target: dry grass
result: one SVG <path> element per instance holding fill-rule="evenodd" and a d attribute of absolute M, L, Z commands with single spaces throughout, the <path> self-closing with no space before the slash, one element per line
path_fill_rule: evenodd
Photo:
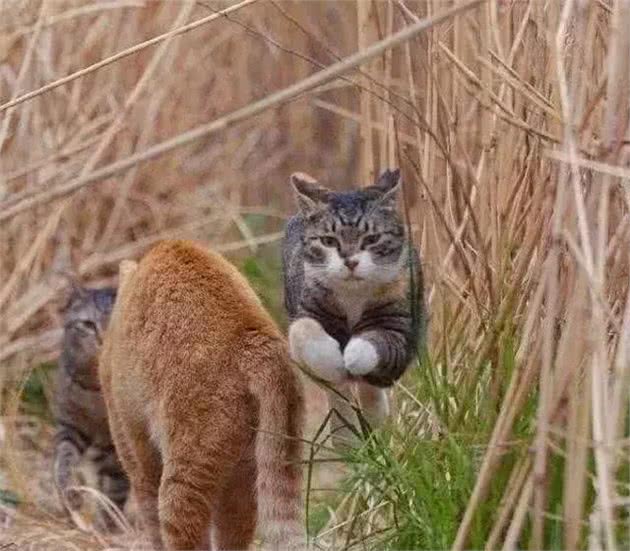
<path fill-rule="evenodd" d="M 553 518 L 563 547 L 617 548 L 628 542 L 628 447 L 630 311 L 628 245 L 630 193 L 630 7 L 622 0 L 548 2 L 492 0 L 446 20 L 366 61 L 358 72 L 342 64 L 304 82 L 307 77 L 420 21 L 448 11 L 451 1 L 253 2 L 211 19 L 227 2 L 153 2 L 138 0 L 89 1 L 0 2 L 0 383 L 4 389 L 17 389 L 34 365 L 55 356 L 60 326 L 55 305 L 64 282 L 59 273 L 72 268 L 90 283 L 111 281 L 119 260 L 140 255 L 157 239 L 178 234 L 202 239 L 239 260 L 278 240 L 283 216 L 293 208 L 287 192 L 288 173 L 302 169 L 339 188 L 366 181 L 379 169 L 400 164 L 404 174 L 406 209 L 426 264 L 431 311 L 432 377 L 449 390 L 442 410 L 399 387 L 400 412 L 418 412 L 417 438 L 433 438 L 445 427 L 444 412 L 468 428 L 479 414 L 489 430 L 476 433 L 483 445 L 474 487 L 461 506 L 453 547 L 464 549 L 499 471 L 508 469 L 504 497 L 485 524 L 485 548 L 546 547 Z M 56 538 L 73 548 L 103 548 L 108 544 L 45 512 L 36 499 L 13 514 L 24 528 L 22 544 Z M 17 461 L 13 430 L 16 408 L 12 390 L 0 396 L 6 429 L 2 463 L 12 486 L 22 489 L 30 463 Z M 507 468 L 502 451 L 528 410 L 533 417 L 526 454 Z M 327 530 L 329 535 L 356 534 L 357 502 L 347 502 Z M 387 518 L 384 509 L 366 509 L 372 527 L 378 528 Z M 507 343 L 514 349 L 514 366 L 504 368 Z M 561 474 L 551 474 L 561 457 Z"/>

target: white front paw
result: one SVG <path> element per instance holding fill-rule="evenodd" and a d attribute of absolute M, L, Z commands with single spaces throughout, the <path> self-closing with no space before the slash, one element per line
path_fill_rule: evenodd
<path fill-rule="evenodd" d="M 351 338 L 344 351 L 344 361 L 346 370 L 353 375 L 358 376 L 364 375 L 375 369 L 378 364 L 379 360 L 378 354 L 374 345 L 367 340 L 359 337 Z"/>
<path fill-rule="evenodd" d="M 344 362 L 339 343 L 324 331 L 320 324 L 313 319 L 303 318 L 293 323 L 289 329 L 289 344 L 291 357 L 296 362 L 304 365 L 318 377 L 327 381 L 335 383 L 340 382 L 347 377 L 344 367 Z"/>
<path fill-rule="evenodd" d="M 339 382 L 345 378 L 344 367 L 344 362 L 339 343 L 334 339 L 327 335 L 323 335 L 310 341 L 302 352 L 302 357 L 305 364 L 319 377 L 330 382 Z"/>

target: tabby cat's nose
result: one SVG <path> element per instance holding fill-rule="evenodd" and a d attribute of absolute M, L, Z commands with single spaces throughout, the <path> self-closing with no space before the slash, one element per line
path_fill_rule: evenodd
<path fill-rule="evenodd" d="M 352 271 L 359 263 L 359 261 L 354 259 L 346 258 L 344 261 L 345 265 Z"/>

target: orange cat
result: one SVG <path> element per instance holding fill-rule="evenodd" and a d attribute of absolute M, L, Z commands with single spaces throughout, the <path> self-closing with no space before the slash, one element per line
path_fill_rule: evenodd
<path fill-rule="evenodd" d="M 286 342 L 244 278 L 223 257 L 186 241 L 165 241 L 156 246 L 140 263 L 126 262 L 121 263 L 120 286 L 100 360 L 99 373 L 108 410 L 111 432 L 123 466 L 128 473 L 140 515 L 154 545 L 171 549 L 199 549 L 211 545 L 213 549 L 246 549 L 253 539 L 256 523 L 267 536 L 266 543 L 285 548 L 300 544 L 304 539 L 301 517 L 301 435 L 303 420 L 303 402 L 299 378 L 292 369 Z"/>

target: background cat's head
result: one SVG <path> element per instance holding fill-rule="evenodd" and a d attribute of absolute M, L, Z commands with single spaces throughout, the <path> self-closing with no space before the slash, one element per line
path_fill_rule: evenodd
<path fill-rule="evenodd" d="M 306 277 L 335 285 L 363 285 L 388 283 L 396 279 L 405 264 L 405 227 L 397 208 L 397 195 L 400 184 L 400 172 L 387 170 L 378 179 L 374 185 L 349 192 L 333 192 L 321 186 L 314 180 L 304 174 L 294 174 L 291 179 L 304 222 L 304 268 Z"/>
<path fill-rule="evenodd" d="M 73 284 L 67 303 L 64 309 L 64 321 L 63 354 L 65 367 L 73 378 L 80 379 L 87 386 L 94 386 L 90 383 L 95 382 L 98 355 L 116 296 L 116 289 L 112 288 L 92 289 Z"/>

